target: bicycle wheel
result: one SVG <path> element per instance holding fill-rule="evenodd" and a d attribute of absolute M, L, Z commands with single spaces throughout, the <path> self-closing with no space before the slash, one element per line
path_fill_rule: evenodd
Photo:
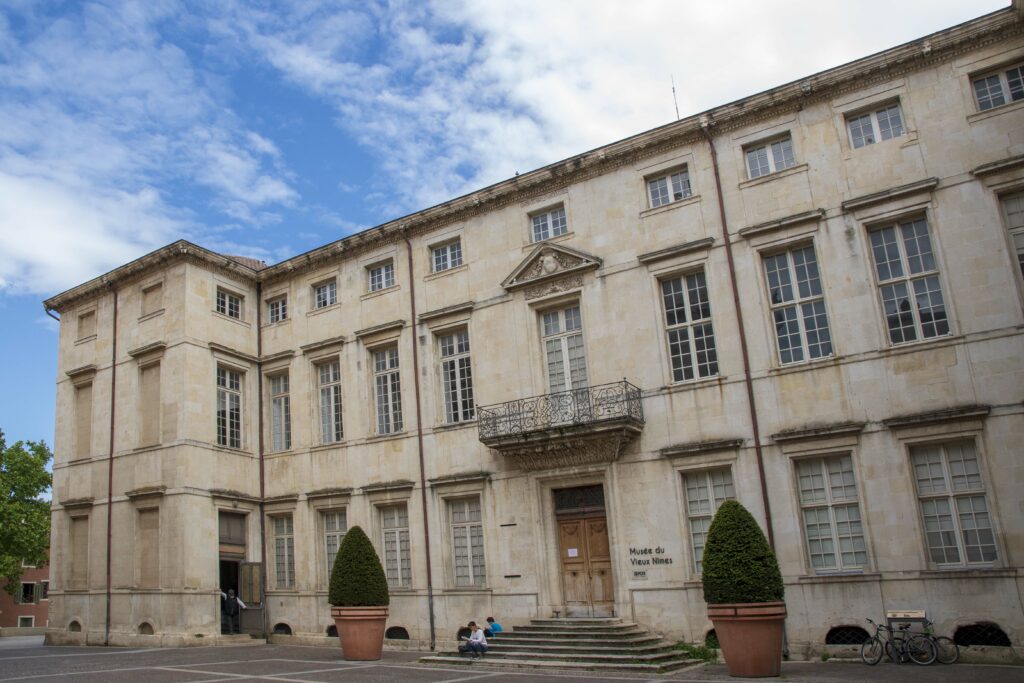
<path fill-rule="evenodd" d="M 933 638 L 937 653 L 937 661 L 943 664 L 953 664 L 958 660 L 959 654 L 959 649 L 957 644 L 951 638 L 941 636 Z"/>
<path fill-rule="evenodd" d="M 881 660 L 884 653 L 884 648 L 883 644 L 879 638 L 873 637 L 862 644 L 860 655 L 863 662 L 869 665 L 877 665 Z"/>
<path fill-rule="evenodd" d="M 919 665 L 928 665 L 934 662 L 937 657 L 937 649 L 935 643 L 927 636 L 921 634 L 917 634 L 909 638 L 906 644 L 906 653 L 913 662 Z"/>

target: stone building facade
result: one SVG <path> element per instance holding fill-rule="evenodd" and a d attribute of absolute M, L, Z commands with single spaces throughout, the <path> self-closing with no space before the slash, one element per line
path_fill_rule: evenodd
<path fill-rule="evenodd" d="M 331 626 L 326 596 L 330 561 L 344 530 L 358 524 L 374 539 L 392 587 L 390 631 L 422 646 L 450 640 L 458 624 L 491 614 L 512 625 L 550 614 L 623 616 L 673 638 L 701 641 L 709 629 L 698 574 L 704 535 L 717 504 L 734 496 L 754 512 L 774 543 L 786 582 L 788 647 L 795 654 L 819 651 L 835 627 L 858 626 L 890 609 L 924 609 L 943 634 L 980 622 L 997 624 L 1015 646 L 1024 636 L 1022 607 L 1024 378 L 1024 22 L 1019 4 L 944 31 L 551 165 L 268 266 L 176 242 L 46 301 L 61 314 L 49 641 L 207 643 L 219 636 L 219 589 L 235 586 L 253 606 L 242 627 L 317 643 Z"/>

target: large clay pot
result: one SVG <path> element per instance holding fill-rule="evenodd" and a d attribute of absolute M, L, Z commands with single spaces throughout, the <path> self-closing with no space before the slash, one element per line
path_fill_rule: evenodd
<path fill-rule="evenodd" d="M 711 619 L 731 677 L 767 677 L 780 676 L 784 633 L 784 621 L 787 614 L 784 601 L 759 603 L 708 604 L 708 615 Z"/>
<path fill-rule="evenodd" d="M 389 612 L 388 607 L 332 607 L 332 615 L 337 629 L 344 658 L 353 661 L 364 661 L 379 660 L 381 656 L 387 617 Z"/>

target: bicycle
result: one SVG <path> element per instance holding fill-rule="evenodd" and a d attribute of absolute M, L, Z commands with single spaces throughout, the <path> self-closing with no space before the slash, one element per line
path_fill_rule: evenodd
<path fill-rule="evenodd" d="M 884 655 L 888 655 L 893 662 L 902 663 L 909 660 L 919 665 L 928 665 L 935 661 L 937 654 L 937 649 L 935 643 L 923 634 L 909 634 L 910 623 L 899 625 L 898 629 L 899 633 L 891 627 L 876 623 L 870 619 L 866 620 L 875 627 L 875 635 L 863 643 L 861 649 L 861 658 L 866 664 L 875 665 L 879 663 Z"/>
<path fill-rule="evenodd" d="M 939 663 L 946 664 L 952 664 L 958 661 L 959 653 L 959 648 L 953 639 L 943 636 L 934 636 L 934 623 L 927 620 L 924 623 L 924 636 L 931 640 L 935 647 L 937 655 L 936 659 Z"/>

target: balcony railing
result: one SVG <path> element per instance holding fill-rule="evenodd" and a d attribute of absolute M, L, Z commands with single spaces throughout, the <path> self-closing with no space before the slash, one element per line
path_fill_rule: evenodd
<path fill-rule="evenodd" d="M 593 425 L 604 422 L 619 421 L 640 425 L 644 422 L 641 390 L 627 381 L 623 381 L 526 398 L 478 408 L 479 439 L 485 443 L 533 433 L 554 428 Z"/>

